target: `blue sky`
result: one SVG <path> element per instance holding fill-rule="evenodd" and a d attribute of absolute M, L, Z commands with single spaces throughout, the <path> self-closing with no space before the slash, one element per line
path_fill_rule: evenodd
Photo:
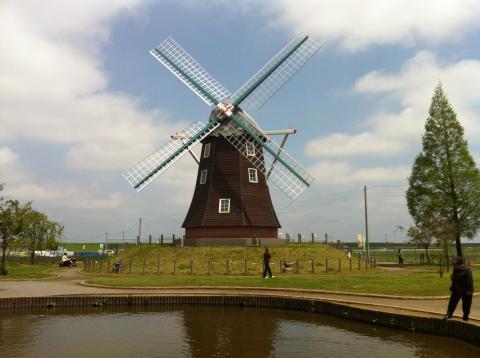
<path fill-rule="evenodd" d="M 197 169 L 188 155 L 140 193 L 136 193 L 120 175 L 133 164 L 167 141 L 170 134 L 194 121 L 207 119 L 209 108 L 147 52 L 170 35 L 220 82 L 232 92 L 236 90 L 298 32 L 305 32 L 323 44 L 322 48 L 289 83 L 260 110 L 252 113 L 264 130 L 294 127 L 299 131 L 287 141 L 287 150 L 316 177 L 314 185 L 293 203 L 275 188 L 271 188 L 283 232 L 323 235 L 327 231 L 333 240 L 353 241 L 358 233 L 364 233 L 362 189 L 366 184 L 369 195 L 370 237 L 372 241 L 403 240 L 404 236 L 394 231 L 397 225 L 408 226 L 410 222 L 404 198 L 408 175 L 415 156 L 419 152 L 423 127 L 434 88 L 440 80 L 465 129 L 471 152 L 478 163 L 480 159 L 480 35 L 478 21 L 480 3 L 470 0 L 421 1 L 399 0 L 385 2 L 378 0 L 350 1 L 148 1 L 134 0 L 112 1 L 3 1 L 0 7 L 0 181 L 7 184 L 6 195 L 23 200 L 33 200 L 36 207 L 66 225 L 66 239 L 73 241 L 100 241 L 108 232 L 109 237 L 135 236 L 139 216 L 144 220 L 143 235 L 182 234 L 180 226 L 188 209 Z"/>

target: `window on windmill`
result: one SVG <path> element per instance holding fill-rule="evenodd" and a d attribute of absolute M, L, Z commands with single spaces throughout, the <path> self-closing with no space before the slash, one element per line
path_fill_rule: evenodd
<path fill-rule="evenodd" d="M 255 156 L 255 146 L 254 142 L 248 141 L 250 142 L 246 142 L 246 150 L 247 156 Z"/>
<path fill-rule="evenodd" d="M 228 198 L 223 198 L 219 200 L 219 213 L 229 213 L 230 211 L 230 199 Z"/>
<path fill-rule="evenodd" d="M 203 156 L 203 158 L 208 158 L 210 156 L 211 144 L 212 143 L 206 143 L 204 147 Z"/>
<path fill-rule="evenodd" d="M 257 169 L 253 168 L 248 168 L 248 172 L 249 182 L 254 183 L 258 183 L 258 178 Z"/>
<path fill-rule="evenodd" d="M 207 179 L 207 169 L 203 170 L 201 170 L 200 177 L 200 184 L 205 184 Z"/>

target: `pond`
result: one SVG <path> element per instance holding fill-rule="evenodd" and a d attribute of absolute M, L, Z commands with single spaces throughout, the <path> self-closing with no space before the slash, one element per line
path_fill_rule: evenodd
<path fill-rule="evenodd" d="M 104 308 L 32 310 L 25 312 L 0 312 L 0 352 L 2 357 L 60 357 L 64 358 L 129 357 L 288 357 L 426 357 L 480 357 L 480 348 L 453 339 L 380 327 L 332 317 L 321 314 L 258 308 L 196 306 L 167 308 L 163 306 L 142 308 L 126 307 Z"/>

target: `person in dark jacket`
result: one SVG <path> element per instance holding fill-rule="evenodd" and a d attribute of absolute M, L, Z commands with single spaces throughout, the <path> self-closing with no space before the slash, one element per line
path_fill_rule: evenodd
<path fill-rule="evenodd" d="M 474 288 L 473 283 L 473 278 L 471 270 L 464 265 L 464 261 L 462 257 L 457 257 L 452 260 L 454 267 L 451 277 L 452 284 L 450 288 L 451 294 L 446 315 L 445 315 L 444 319 L 449 319 L 451 318 L 461 297 L 462 301 L 463 320 L 468 321 L 471 306 Z"/>
<path fill-rule="evenodd" d="M 267 247 L 265 247 L 265 250 L 263 256 L 263 261 L 264 267 L 263 274 L 263 278 L 267 278 L 267 274 L 268 274 L 270 278 L 274 277 L 271 270 L 270 265 L 271 256 Z"/>

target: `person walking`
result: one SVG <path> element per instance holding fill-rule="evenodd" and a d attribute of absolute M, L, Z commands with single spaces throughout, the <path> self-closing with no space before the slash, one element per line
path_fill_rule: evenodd
<path fill-rule="evenodd" d="M 269 250 L 266 246 L 265 249 L 263 256 L 263 261 L 264 267 L 263 274 L 263 278 L 266 279 L 268 274 L 270 278 L 273 278 L 272 272 L 270 267 L 271 253 L 270 255 Z"/>
<path fill-rule="evenodd" d="M 446 315 L 445 314 L 444 319 L 451 319 L 458 303 L 461 297 L 462 301 L 463 320 L 468 322 L 474 289 L 473 282 L 473 276 L 470 268 L 465 266 L 463 258 L 459 257 L 455 257 L 452 261 L 454 268 L 451 277 L 452 284 L 450 288 L 451 294 Z"/>
<path fill-rule="evenodd" d="M 401 266 L 404 262 L 403 257 L 403 253 L 402 249 L 399 248 L 397 251 L 398 261 Z"/>

